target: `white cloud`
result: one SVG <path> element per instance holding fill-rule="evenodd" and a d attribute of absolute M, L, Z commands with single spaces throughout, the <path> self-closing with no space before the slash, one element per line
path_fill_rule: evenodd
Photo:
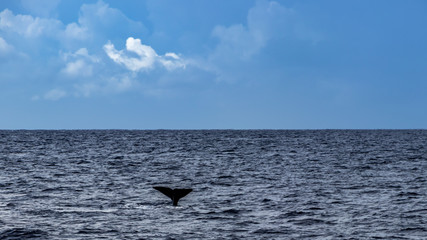
<path fill-rule="evenodd" d="M 102 1 L 98 1 L 97 3 L 93 4 L 83 4 L 80 10 L 79 17 L 78 21 L 80 25 L 90 27 L 88 28 L 94 29 L 97 27 L 107 27 L 113 25 L 126 23 L 134 27 L 139 27 L 144 26 L 139 22 L 133 21 L 128 18 L 119 10 L 111 7 L 106 3 Z M 121 27 L 125 28 L 128 26 L 123 26 Z"/>
<path fill-rule="evenodd" d="M 30 0 L 21 0 L 21 3 L 25 9 L 38 16 L 45 17 L 49 17 L 51 14 L 56 8 L 60 2 L 60 0 L 36 0 L 38 1 Z"/>
<path fill-rule="evenodd" d="M 74 85 L 75 89 L 74 95 L 78 97 L 82 96 L 87 97 L 91 96 L 93 94 L 104 94 L 119 93 L 130 90 L 134 87 L 138 86 L 138 82 L 129 74 L 118 74 L 118 75 L 107 77 L 103 77 L 102 79 L 98 79 L 94 81 L 80 83 Z"/>
<path fill-rule="evenodd" d="M 184 68 L 186 67 L 186 63 L 184 63 L 177 54 L 173 53 L 167 53 L 163 56 L 160 56 L 158 59 L 159 61 L 166 69 L 170 71 L 174 70 L 178 68 Z"/>
<path fill-rule="evenodd" d="M 93 69 L 91 65 L 87 65 L 85 61 L 81 59 L 75 61 L 67 63 L 66 67 L 63 70 L 64 73 L 70 76 L 81 76 L 88 77 L 92 75 Z"/>
<path fill-rule="evenodd" d="M 59 20 L 54 19 L 50 19 L 35 17 L 35 18 L 29 15 L 14 15 L 13 12 L 8 9 L 4 9 L 0 14 L 0 29 L 4 31 L 14 32 L 27 37 L 38 37 L 42 35 L 53 36 L 53 37 L 59 32 L 63 25 Z"/>
<path fill-rule="evenodd" d="M 64 35 L 66 39 L 71 39 L 84 40 L 88 38 L 89 29 L 85 28 L 87 27 L 80 26 L 76 23 L 71 23 L 67 25 L 64 32 Z"/>
<path fill-rule="evenodd" d="M 101 60 L 95 56 L 93 56 L 89 55 L 88 50 L 85 48 L 81 48 L 74 53 L 66 53 L 62 54 L 63 56 L 64 61 L 66 61 L 66 66 L 60 71 L 70 77 L 89 77 L 93 75 L 93 63 L 97 63 Z"/>
<path fill-rule="evenodd" d="M 98 1 L 94 4 L 83 4 L 80 9 L 79 16 L 77 21 L 66 24 L 55 18 L 57 1 L 42 0 L 47 4 L 45 9 L 29 0 L 22 0 L 23 7 L 32 15 L 15 13 L 8 9 L 0 10 L 0 53 L 0 57 L 8 56 L 11 51 L 16 55 L 25 55 L 27 63 L 36 69 L 48 69 L 40 72 L 31 70 L 27 79 L 43 78 L 48 80 L 44 81 L 45 91 L 34 96 L 31 100 L 57 100 L 71 96 L 80 97 L 95 94 L 105 94 L 118 93 L 126 91 L 141 91 L 147 84 L 156 85 L 160 77 L 176 75 L 170 71 L 185 68 L 188 60 L 183 60 L 179 54 L 168 52 L 163 55 L 157 53 L 151 46 L 142 44 L 140 39 L 128 37 L 125 49 L 117 49 L 107 39 L 115 41 L 125 36 L 139 35 L 147 35 L 145 26 L 140 22 L 134 21 L 128 18 L 120 11 L 111 7 L 102 1 Z M 163 71 L 152 71 L 141 78 L 140 72 L 148 72 L 157 68 Z M 15 58 L 14 66 L 18 69 L 20 59 Z M 155 75 L 157 81 L 147 81 Z M 103 45 L 103 52 L 99 47 Z M 44 68 L 48 64 L 48 68 Z"/>
<path fill-rule="evenodd" d="M 95 42 L 101 41 L 105 44 L 105 39 L 111 39 L 120 36 L 128 36 L 131 34 L 139 34 L 146 33 L 147 29 L 141 22 L 131 20 L 119 10 L 111 7 L 106 3 L 100 0 L 94 4 L 83 4 L 80 9 L 78 21 L 77 23 L 71 23 L 66 26 L 65 32 L 65 36 L 72 39 L 85 40 Z M 114 31 L 110 30 L 114 29 Z"/>
<path fill-rule="evenodd" d="M 292 26 L 292 20 L 294 13 L 292 9 L 285 8 L 276 2 L 258 1 L 256 5 L 248 11 L 247 25 L 237 24 L 228 27 L 220 26 L 216 26 L 212 32 L 213 36 L 218 38 L 220 42 L 211 57 L 212 58 L 218 58 L 222 61 L 232 57 L 244 60 L 250 59 L 253 55 L 258 53 L 266 45 L 269 40 L 275 37 L 280 37 L 286 34 Z"/>
<path fill-rule="evenodd" d="M 120 92 L 123 91 L 130 89 L 134 84 L 134 83 L 131 77 L 127 76 L 123 76 L 119 77 L 112 77 L 109 79 L 107 88 L 112 90 Z"/>
<path fill-rule="evenodd" d="M 146 45 L 142 45 L 140 39 L 135 39 L 131 37 L 126 40 L 126 47 L 127 51 L 136 53 L 140 57 L 138 58 L 130 57 L 125 54 L 123 50 L 119 51 L 115 49 L 114 45 L 110 42 L 104 45 L 104 49 L 107 54 L 111 59 L 117 63 L 122 64 L 127 68 L 132 71 L 147 70 L 153 68 L 154 63 L 157 56 L 156 52 L 151 47 Z"/>
<path fill-rule="evenodd" d="M 168 70 L 172 70 L 178 68 L 185 68 L 185 64 L 181 58 L 177 54 L 173 53 L 167 53 L 163 56 L 159 56 L 151 46 L 141 44 L 141 40 L 129 37 L 126 42 L 126 49 L 128 52 L 135 53 L 139 58 L 132 57 L 127 54 L 124 50 L 116 50 L 113 44 L 110 42 L 104 45 L 104 49 L 107 55 L 115 62 L 124 66 L 131 71 L 135 72 L 140 71 L 146 71 L 151 69 L 155 67 L 156 62 L 157 62 L 164 66 Z"/>
<path fill-rule="evenodd" d="M 49 18 L 51 12 L 55 9 L 58 4 L 58 0 L 44 0 L 40 1 L 28 0 L 23 0 L 23 6 L 37 16 L 16 14 L 8 9 L 4 9 L 0 14 L 0 30 L 8 32 L 16 33 L 25 37 L 29 37 L 33 38 L 40 37 L 46 37 L 57 40 L 60 45 L 69 47 L 78 44 L 81 46 L 82 41 L 93 46 L 105 43 L 105 39 L 110 39 L 118 35 L 127 36 L 130 34 L 141 34 L 147 31 L 144 25 L 140 22 L 129 19 L 119 10 L 111 7 L 107 4 L 100 0 L 94 4 L 83 4 L 80 9 L 78 21 L 70 23 L 66 25 L 54 18 Z"/>
<path fill-rule="evenodd" d="M 251 78 L 246 69 L 250 70 L 251 66 L 256 67 L 254 64 L 260 64 L 259 59 L 268 58 L 263 52 L 267 47 L 270 51 L 278 47 L 285 48 L 284 44 L 288 42 L 292 43 L 295 40 L 310 44 L 315 44 L 321 40 L 320 36 L 308 27 L 305 26 L 303 20 L 299 14 L 291 8 L 288 8 L 275 1 L 262 0 L 258 0 L 255 5 L 248 12 L 246 22 L 228 26 L 218 25 L 212 31 L 211 35 L 219 41 L 205 60 L 199 61 L 198 65 L 207 71 L 214 73 L 217 81 L 222 81 L 233 82 L 238 80 Z"/>
<path fill-rule="evenodd" d="M 77 58 L 83 58 L 91 61 L 92 62 L 100 62 L 100 58 L 97 57 L 92 55 L 89 55 L 87 48 L 80 48 L 74 53 L 63 53 L 62 55 L 64 60 L 66 61 L 70 59 Z"/>
<path fill-rule="evenodd" d="M 4 55 L 12 51 L 13 50 L 13 46 L 9 45 L 1 36 L 0 39 L 0 56 L 3 55 Z"/>
<path fill-rule="evenodd" d="M 213 55 L 215 57 L 223 58 L 225 53 L 227 55 L 232 55 L 244 59 L 248 59 L 262 47 L 264 43 L 260 42 L 256 42 L 250 31 L 247 30 L 243 25 L 239 24 L 240 25 L 234 25 L 227 28 L 222 26 L 218 26 L 213 29 L 212 35 L 220 39 L 220 42 L 215 51 Z M 215 56 L 219 54 L 221 56 Z"/>
<path fill-rule="evenodd" d="M 52 100 L 55 101 L 60 99 L 66 96 L 67 94 L 66 92 L 60 89 L 52 89 L 44 95 L 44 99 L 48 100 Z"/>

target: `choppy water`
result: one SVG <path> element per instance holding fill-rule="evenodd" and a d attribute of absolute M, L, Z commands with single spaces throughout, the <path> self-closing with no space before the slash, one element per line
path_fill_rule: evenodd
<path fill-rule="evenodd" d="M 337 131 L 333 130 L 305 131 L 225 131 L 0 131 L 0 239 L 23 239 L 28 238 L 51 239 L 427 239 L 427 130 L 396 131 Z M 193 192 L 181 200 L 178 207 L 173 207 L 170 200 L 151 187 L 156 185 L 194 188 Z"/>

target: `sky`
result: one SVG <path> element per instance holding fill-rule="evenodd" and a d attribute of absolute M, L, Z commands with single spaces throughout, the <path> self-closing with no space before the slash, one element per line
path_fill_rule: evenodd
<path fill-rule="evenodd" d="M 360 0 L 356 1 L 324 0 L 277 1 L 261 0 L 179 0 L 86 0 L 0 0 L 0 129 L 427 129 L 427 0 Z"/>

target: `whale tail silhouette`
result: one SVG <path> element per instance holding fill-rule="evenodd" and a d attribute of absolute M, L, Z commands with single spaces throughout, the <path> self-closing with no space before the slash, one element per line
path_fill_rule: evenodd
<path fill-rule="evenodd" d="M 159 187 L 157 186 L 153 188 L 159 191 L 169 197 L 173 202 L 173 206 L 177 206 L 179 200 L 189 194 L 192 190 L 193 189 L 173 189 L 166 187 Z"/>

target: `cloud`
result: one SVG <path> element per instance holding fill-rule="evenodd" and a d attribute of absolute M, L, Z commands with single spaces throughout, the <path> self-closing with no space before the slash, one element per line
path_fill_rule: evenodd
<path fill-rule="evenodd" d="M 87 65 L 84 60 L 80 59 L 75 61 L 67 63 L 66 67 L 62 70 L 64 73 L 70 76 L 82 76 L 86 77 L 91 76 L 93 71 L 91 65 Z"/>
<path fill-rule="evenodd" d="M 8 9 L 4 9 L 0 14 L 0 30 L 16 33 L 23 36 L 28 37 L 38 37 L 44 35 L 53 37 L 58 33 L 63 25 L 59 20 L 54 19 L 50 19 L 35 17 L 35 18 L 30 15 L 14 15 L 13 12 Z"/>
<path fill-rule="evenodd" d="M 110 42 L 104 45 L 104 49 L 108 56 L 115 62 L 123 65 L 131 71 L 135 71 L 151 69 L 153 66 L 157 55 L 155 51 L 151 47 L 146 45 L 142 45 L 140 40 L 129 37 L 126 42 L 126 47 L 127 51 L 136 53 L 140 58 L 136 58 L 130 57 L 125 54 L 123 50 L 119 51 L 115 49 L 114 45 Z"/>
<path fill-rule="evenodd" d="M 71 57 L 71 58 L 75 58 L 79 57 L 87 59 L 93 62 L 99 62 L 100 60 L 99 58 L 95 56 L 89 55 L 87 48 L 80 48 L 74 53 L 72 53 L 64 54 L 64 59 L 66 60 Z"/>
<path fill-rule="evenodd" d="M 89 29 L 76 23 L 71 23 L 67 25 L 64 32 L 64 35 L 66 39 L 73 39 L 82 40 L 80 41 L 87 39 L 90 31 L 89 30 Z"/>
<path fill-rule="evenodd" d="M 130 36 L 126 41 L 126 47 L 127 53 L 123 50 L 116 50 L 113 44 L 110 42 L 104 45 L 104 50 L 109 57 L 115 62 L 119 64 L 123 65 L 129 70 L 134 72 L 141 71 L 147 71 L 154 68 L 156 63 L 159 63 L 163 66 L 168 70 L 173 70 L 177 68 L 185 68 L 185 63 L 177 54 L 173 53 L 167 53 L 163 56 L 159 56 L 152 47 L 142 44 L 140 39 L 136 39 Z M 134 53 L 139 57 L 131 57 L 129 53 Z"/>
<path fill-rule="evenodd" d="M 66 24 L 55 18 L 55 10 L 58 5 L 56 1 L 50 2 L 47 10 L 39 9 L 30 1 L 24 0 L 25 8 L 32 15 L 15 13 L 8 9 L 0 10 L 0 57 L 11 52 L 21 53 L 27 57 L 23 61 L 19 58 L 8 59 L 8 65 L 2 65 L 3 69 L 7 69 L 7 73 L 0 73 L 0 79 L 11 79 L 21 78 L 30 81 L 38 79 L 41 84 L 37 93 L 33 100 L 57 100 L 67 97 L 76 97 L 117 93 L 129 91 L 149 92 L 151 88 L 161 89 L 192 78 L 192 83 L 196 82 L 197 77 L 183 77 L 200 70 L 196 60 L 184 57 L 170 49 L 160 53 L 156 52 L 155 47 L 148 44 L 143 44 L 139 38 L 130 36 L 145 36 L 150 37 L 144 25 L 140 22 L 131 20 L 119 10 L 112 8 L 102 1 L 98 1 L 94 4 L 83 4 L 80 8 L 77 21 Z M 111 43 L 126 42 L 125 47 L 117 48 Z M 23 64 L 26 64 L 26 71 L 21 71 Z M 187 71 L 174 71 L 183 69 Z"/>
<path fill-rule="evenodd" d="M 115 39 L 118 37 L 130 36 L 131 34 L 142 35 L 147 33 L 147 28 L 140 22 L 131 20 L 119 10 L 111 7 L 106 3 L 100 0 L 94 4 L 83 4 L 80 9 L 78 21 L 66 25 L 63 34 L 64 38 L 69 45 L 73 45 L 72 41 L 76 40 L 84 43 L 88 46 L 97 47 L 105 43 L 106 39 Z"/>
<path fill-rule="evenodd" d="M 44 95 L 44 99 L 48 100 L 52 100 L 55 101 L 60 99 L 66 96 L 67 94 L 66 92 L 60 89 L 52 89 Z M 35 97 L 34 99 L 36 99 Z"/>
<path fill-rule="evenodd" d="M 124 91 L 129 89 L 135 84 L 131 77 L 129 76 L 121 76 L 117 77 L 111 77 L 108 82 L 108 87 L 109 89 L 113 89 L 116 91 Z"/>
<path fill-rule="evenodd" d="M 269 40 L 276 37 L 281 37 L 288 32 L 293 20 L 294 10 L 286 8 L 276 2 L 258 1 L 256 5 L 249 10 L 246 25 L 240 24 L 236 24 L 228 27 L 222 26 L 216 26 L 212 32 L 212 36 L 216 37 L 220 41 L 211 57 L 214 58 L 220 58 L 222 62 L 225 56 L 243 60 L 247 60 L 260 51 L 264 47 L 265 47 Z"/>
<path fill-rule="evenodd" d="M 26 79 L 44 79 L 42 88 L 52 89 L 52 84 L 59 87 L 42 94 L 37 94 L 32 100 L 56 100 L 70 96 L 88 96 L 94 93 L 108 93 L 126 91 L 136 84 L 135 76 L 126 69 L 112 68 L 117 63 L 109 61 L 109 57 L 104 54 L 103 46 L 110 38 L 114 41 L 125 39 L 131 34 L 142 35 L 148 31 L 141 22 L 131 20 L 119 10 L 111 7 L 102 1 L 98 1 L 94 4 L 82 4 L 77 21 L 65 24 L 54 17 L 58 1 L 42 0 L 41 6 L 30 0 L 22 0 L 22 5 L 31 15 L 15 13 L 8 9 L 0 10 L 0 57 L 7 56 L 14 51 L 19 55 L 26 56 L 24 63 L 30 65 L 32 70 L 27 71 Z M 0 74 L 0 78 L 14 78 L 21 73 L 22 66 L 21 59 L 14 58 L 8 60 L 8 71 Z M 164 66 L 168 69 L 174 68 L 180 60 L 176 54 L 159 56 L 154 51 L 155 64 L 162 60 Z M 141 44 L 136 44 L 132 49 L 142 54 Z M 63 81 L 64 77 L 71 79 L 73 81 Z"/>
<path fill-rule="evenodd" d="M 72 38 L 83 40 L 89 40 L 93 42 L 103 41 L 104 44 L 106 38 L 107 39 L 117 38 L 117 36 L 128 36 L 131 34 L 141 35 L 146 33 L 147 31 L 146 27 L 140 22 L 131 20 L 119 10 L 111 7 L 102 1 L 99 1 L 94 4 L 83 4 L 80 9 L 78 21 L 77 23 L 71 23 L 66 26 L 65 32 L 65 36 Z"/>
<path fill-rule="evenodd" d="M 110 6 L 102 1 L 92 4 L 83 4 L 80 9 L 78 21 L 70 23 L 66 25 L 60 21 L 54 18 L 49 18 L 49 13 L 59 4 L 55 1 L 43 0 L 42 5 L 38 5 L 40 1 L 23 1 L 24 6 L 34 13 L 38 12 L 37 16 L 17 14 L 15 15 L 10 9 L 4 9 L 0 14 L 0 30 L 5 32 L 18 34 L 27 38 L 46 38 L 56 40 L 58 45 L 68 47 L 81 46 L 83 40 L 86 45 L 97 46 L 102 45 L 108 39 L 118 38 L 116 36 L 128 36 L 131 34 L 143 34 L 147 32 L 146 27 L 140 22 L 131 20 L 124 15 L 120 10 L 109 7 Z"/>
<path fill-rule="evenodd" d="M 74 85 L 74 90 L 73 94 L 77 97 L 89 97 L 94 94 L 108 94 L 115 93 L 113 94 L 124 92 L 132 89 L 136 86 L 138 86 L 138 82 L 134 78 L 132 75 L 126 74 L 118 74 L 113 76 L 104 76 L 100 79 L 96 79 L 95 81 L 83 82 Z"/>
<path fill-rule="evenodd" d="M 66 62 L 66 66 L 60 71 L 70 77 L 89 77 L 93 75 L 93 63 L 97 63 L 101 60 L 95 56 L 93 56 L 89 55 L 88 51 L 86 48 L 82 48 L 73 53 L 67 53 L 63 54 L 63 58 Z"/>
<path fill-rule="evenodd" d="M 259 0 L 248 12 L 245 23 L 239 23 L 228 26 L 218 25 L 214 27 L 211 33 L 212 37 L 216 38 L 218 42 L 205 60 L 198 63 L 200 67 L 215 74 L 217 81 L 221 81 L 234 82 L 240 79 L 248 79 L 250 70 L 258 68 L 253 63 L 262 56 L 262 50 L 272 42 L 279 43 L 283 42 L 285 36 L 292 36 L 292 29 L 296 13 L 291 9 L 285 7 L 274 1 Z"/>
<path fill-rule="evenodd" d="M 30 0 L 21 0 L 21 2 L 22 6 L 33 14 L 42 17 L 49 17 L 51 14 L 56 8 L 60 2 L 60 0 L 36 0 L 38 1 Z"/>
<path fill-rule="evenodd" d="M 219 45 L 217 46 L 213 56 L 218 57 L 214 55 L 221 55 L 225 54 L 229 55 L 233 55 L 243 59 L 247 59 L 251 57 L 255 53 L 259 50 L 263 43 L 255 41 L 250 31 L 246 29 L 243 25 L 239 24 L 228 27 L 220 26 L 215 27 L 212 33 L 213 36 L 217 37 L 220 41 Z"/>
<path fill-rule="evenodd" d="M 184 63 L 184 62 L 177 54 L 173 53 L 169 52 L 171 53 L 167 53 L 163 56 L 160 56 L 158 59 L 161 64 L 167 69 L 170 71 L 171 71 L 178 68 L 185 68 L 187 63 Z"/>
<path fill-rule="evenodd" d="M 221 81 L 234 82 L 240 79 L 249 79 L 253 78 L 252 72 L 258 72 L 263 71 L 271 66 L 267 62 L 275 59 L 287 57 L 280 54 L 285 51 L 274 51 L 286 49 L 296 42 L 307 44 L 311 46 L 321 40 L 321 37 L 304 24 L 304 20 L 294 9 L 286 7 L 276 1 L 260 0 L 247 12 L 246 22 L 233 24 L 228 26 L 220 25 L 215 26 L 211 32 L 211 36 L 218 41 L 206 58 L 202 61 L 198 63 L 202 68 L 215 74 L 217 81 Z"/>
<path fill-rule="evenodd" d="M 1 36 L 0 39 L 0 57 L 1 55 L 5 55 L 7 54 L 13 50 L 13 46 L 9 45 Z"/>

